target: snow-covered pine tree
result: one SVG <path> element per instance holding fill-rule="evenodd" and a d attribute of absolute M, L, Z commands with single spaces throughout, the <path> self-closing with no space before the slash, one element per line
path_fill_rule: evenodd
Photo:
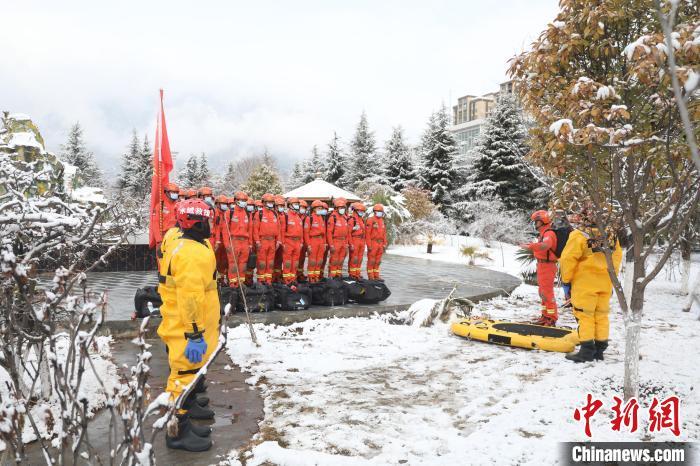
<path fill-rule="evenodd" d="M 315 144 L 312 149 L 312 154 L 310 158 L 305 161 L 303 165 L 302 184 L 308 183 L 316 179 L 316 175 L 319 174 L 323 177 L 325 170 L 325 164 L 323 158 L 318 150 L 318 148 Z"/>
<path fill-rule="evenodd" d="M 138 154 L 137 163 L 137 171 L 134 178 L 135 182 L 133 189 L 134 194 L 140 198 L 146 197 L 150 192 L 153 169 L 153 153 L 151 145 L 147 135 L 144 135 L 143 143 Z"/>
<path fill-rule="evenodd" d="M 346 180 L 345 185 L 353 190 L 359 182 L 363 181 L 368 177 L 378 174 L 381 169 L 381 164 L 377 164 L 376 143 L 374 134 L 369 128 L 366 113 L 363 111 L 350 147 L 351 157 L 351 162 L 346 173 Z"/>
<path fill-rule="evenodd" d="M 297 161 L 294 165 L 291 173 L 285 185 L 287 190 L 292 190 L 298 188 L 304 184 L 305 172 L 306 161 Z"/>
<path fill-rule="evenodd" d="M 139 139 L 135 129 L 134 128 L 131 141 L 126 150 L 122 156 L 121 167 L 121 172 L 118 181 L 118 189 L 121 191 L 132 192 L 136 182 L 137 170 L 140 147 Z"/>
<path fill-rule="evenodd" d="M 392 135 L 386 145 L 386 151 L 384 159 L 384 175 L 388 183 L 395 191 L 400 192 L 408 186 L 413 181 L 415 181 L 415 173 L 410 151 L 404 140 L 403 129 L 399 126 L 393 129 Z"/>
<path fill-rule="evenodd" d="M 533 168 L 529 167 L 525 157 L 529 150 L 527 143 L 528 134 L 523 120 L 522 113 L 512 96 L 502 96 L 493 113 L 487 120 L 482 134 L 474 150 L 475 158 L 466 184 L 459 192 L 461 198 L 475 200 L 487 197 L 495 197 L 501 200 L 506 210 L 515 210 L 528 213 L 534 209 L 546 207 L 548 189 L 533 174 Z"/>
<path fill-rule="evenodd" d="M 211 174 L 208 165 L 208 161 L 207 157 L 205 153 L 201 153 L 198 163 L 198 184 L 200 187 L 205 186 L 210 186 L 211 182 Z"/>
<path fill-rule="evenodd" d="M 327 182 L 343 187 L 345 186 L 342 182 L 347 168 L 346 159 L 341 147 L 339 137 L 335 131 L 333 138 L 328 144 L 328 149 L 326 155 L 326 161 L 324 165 L 326 170 L 324 178 Z"/>
<path fill-rule="evenodd" d="M 83 131 L 78 121 L 71 128 L 69 132 L 67 142 L 61 146 L 61 150 L 60 155 L 61 159 L 76 167 L 77 171 L 76 176 L 73 182 L 74 187 L 78 187 L 86 185 L 97 187 L 102 186 L 102 174 L 95 161 L 93 153 L 88 151 L 83 140 Z"/>
<path fill-rule="evenodd" d="M 246 182 L 241 188 L 246 193 L 254 198 L 259 199 L 264 193 L 280 194 L 282 190 L 280 178 L 276 171 L 271 167 L 265 164 L 260 164 L 252 173 Z"/>
<path fill-rule="evenodd" d="M 422 155 L 420 180 L 423 188 L 432 191 L 432 200 L 438 207 L 441 212 L 446 213 L 449 209 L 451 202 L 451 192 L 454 187 L 455 181 L 457 175 L 454 166 L 454 161 L 457 151 L 456 141 L 448 129 L 449 121 L 447 110 L 444 103 L 440 110 L 432 114 L 428 122 L 428 126 L 423 135 L 421 147 Z"/>
<path fill-rule="evenodd" d="M 193 154 L 188 159 L 184 168 L 180 172 L 178 177 L 180 183 L 183 187 L 191 189 L 195 189 L 199 188 L 199 164 L 197 156 Z"/>

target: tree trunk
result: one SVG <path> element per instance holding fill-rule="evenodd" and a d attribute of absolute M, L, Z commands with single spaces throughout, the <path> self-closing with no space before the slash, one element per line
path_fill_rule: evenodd
<path fill-rule="evenodd" d="M 637 308 L 633 307 L 630 311 L 630 314 L 625 316 L 625 350 L 624 373 L 624 399 L 627 400 L 638 396 L 639 382 L 639 349 L 642 311 L 641 307 Z"/>
<path fill-rule="evenodd" d="M 432 250 L 433 244 L 432 242 L 428 242 L 427 245 L 427 252 L 428 254 L 432 254 Z"/>
<path fill-rule="evenodd" d="M 698 302 L 700 306 L 700 273 L 689 291 L 686 303 L 683 308 L 683 312 L 690 312 L 694 302 Z M 700 313 L 699 315 L 699 321 L 700 319 Z"/>
<path fill-rule="evenodd" d="M 630 308 L 631 301 L 631 297 L 633 292 L 634 278 L 634 259 L 629 257 L 629 254 L 626 254 L 622 272 L 623 276 L 623 280 L 622 285 L 625 298 L 626 298 L 628 309 Z"/>
<path fill-rule="evenodd" d="M 691 266 L 691 246 L 690 242 L 686 238 L 682 238 L 680 242 L 681 262 L 681 290 L 680 290 L 683 295 L 687 295 L 689 292 L 689 286 Z"/>

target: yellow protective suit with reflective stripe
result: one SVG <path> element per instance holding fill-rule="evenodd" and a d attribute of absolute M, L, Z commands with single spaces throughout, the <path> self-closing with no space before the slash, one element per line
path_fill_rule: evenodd
<path fill-rule="evenodd" d="M 157 333 L 167 346 L 170 371 L 166 391 L 176 398 L 193 379 L 198 369 L 205 364 L 218 343 L 220 310 L 218 292 L 215 278 L 216 262 L 213 250 L 208 240 L 201 243 L 183 236 L 180 230 L 173 228 L 167 232 L 161 246 L 163 257 L 160 270 L 161 280 L 158 290 L 163 303 L 160 309 L 162 320 Z M 207 350 L 201 363 L 195 364 L 189 362 L 184 354 L 187 342 L 185 333 L 203 332 L 203 337 L 207 344 Z"/>
<path fill-rule="evenodd" d="M 571 284 L 571 300 L 574 310 L 573 312 L 579 323 L 579 341 L 600 340 L 607 340 L 609 335 L 609 304 L 613 289 L 612 282 L 608 273 L 606 258 L 602 251 L 597 251 L 596 240 L 599 236 L 597 230 L 592 229 L 576 230 L 572 231 L 560 258 L 560 266 L 562 282 Z M 622 249 L 616 240 L 612 256 L 615 273 L 619 272 L 622 256 Z"/>

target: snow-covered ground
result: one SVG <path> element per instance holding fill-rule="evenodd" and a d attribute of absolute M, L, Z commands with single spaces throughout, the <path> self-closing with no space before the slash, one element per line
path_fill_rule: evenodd
<path fill-rule="evenodd" d="M 90 357 L 97 373 L 105 385 L 104 390 L 90 368 L 84 372 L 81 383 L 79 397 L 87 400 L 88 413 L 94 414 L 105 405 L 107 398 L 107 392 L 112 392 L 119 382 L 116 365 L 112 362 L 111 344 L 112 338 L 108 336 L 96 336 L 94 346 L 89 347 Z M 39 430 L 43 438 L 50 439 L 52 434 L 48 432 L 46 423 L 48 419 L 47 413 L 49 410 L 56 425 L 54 432 L 60 432 L 61 415 L 59 401 L 55 395 L 47 402 L 39 402 L 32 407 L 31 412 Z M 9 379 L 9 375 L 4 369 L 0 368 L 0 393 L 4 401 L 8 400 L 8 390 L 6 383 Z M 59 338 L 57 342 L 57 357 L 65 360 L 68 350 L 68 338 Z M 23 438 L 26 443 L 36 440 L 36 435 L 28 422 L 23 429 Z M 0 451 L 5 450 L 5 444 L 0 440 Z M 3 421 L 0 417 L 0 427 Z M 58 442 L 58 437 L 53 440 Z"/>
<path fill-rule="evenodd" d="M 386 250 L 388 254 L 452 263 L 467 264 L 469 259 L 460 253 L 461 247 L 466 246 L 477 248 L 477 253 L 485 253 L 488 257 L 476 257 L 474 263 L 475 265 L 519 276 L 522 265 L 515 259 L 515 254 L 519 248 L 511 244 L 494 241 L 486 242 L 478 238 L 453 235 L 446 235 L 442 237 L 438 237 L 433 246 L 431 255 L 426 252 L 426 244 L 402 245 L 392 245 Z"/>
<path fill-rule="evenodd" d="M 613 396 L 621 396 L 623 369 L 623 323 L 618 309 L 611 315 L 611 345 L 604 362 L 575 364 L 565 360 L 563 354 L 523 350 L 464 340 L 450 334 L 448 325 L 439 321 L 431 327 L 401 324 L 410 312 L 422 315 L 434 302 L 421 300 L 405 315 L 347 319 L 311 320 L 288 327 L 256 325 L 260 348 L 252 346 L 245 326 L 231 330 L 228 352 L 234 362 L 253 375 L 248 382 L 260 386 L 265 398 L 265 415 L 260 432 L 247 450 L 232 452 L 228 463 L 236 465 L 241 454 L 249 466 L 268 463 L 284 465 L 425 464 L 555 464 L 558 459 L 558 442 L 586 440 L 583 423 L 574 419 L 574 410 L 584 406 L 588 392 L 605 404 L 591 420 L 592 440 L 696 440 L 700 434 L 700 398 L 694 358 L 700 329 L 697 307 L 690 314 L 679 311 L 684 299 L 676 293 L 677 285 L 661 276 L 648 291 L 641 346 L 640 370 L 642 383 L 639 414 L 640 429 L 636 433 L 614 432 L 611 427 Z M 538 309 L 537 288 L 523 284 L 512 295 L 480 304 L 471 314 L 515 320 L 535 318 Z M 673 393 L 681 398 L 681 435 L 677 438 L 667 431 L 648 434 L 648 407 L 654 395 L 662 400 Z M 443 245 L 429 258 L 462 262 L 455 245 Z M 417 247 L 390 248 L 390 252 L 421 257 Z M 564 312 L 559 324 L 576 326 L 570 312 Z M 515 264 L 511 255 L 504 258 L 506 271 Z M 693 274 L 700 273 L 700 264 L 694 263 Z"/>

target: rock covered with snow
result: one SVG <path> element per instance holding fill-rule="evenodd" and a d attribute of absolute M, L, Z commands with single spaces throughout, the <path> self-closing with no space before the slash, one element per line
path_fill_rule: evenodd
<path fill-rule="evenodd" d="M 41 196 L 63 191 L 64 187 L 63 172 L 65 168 L 55 155 L 46 151 L 44 141 L 37 127 L 27 115 L 21 114 L 10 114 L 4 111 L 0 123 L 0 161 L 4 163 L 9 162 L 17 169 L 28 174 L 32 173 L 37 174 L 36 182 L 31 183 L 24 194 L 26 196 L 39 195 Z M 7 189 L 4 183 L 0 183 L 0 195 L 4 194 Z"/>

